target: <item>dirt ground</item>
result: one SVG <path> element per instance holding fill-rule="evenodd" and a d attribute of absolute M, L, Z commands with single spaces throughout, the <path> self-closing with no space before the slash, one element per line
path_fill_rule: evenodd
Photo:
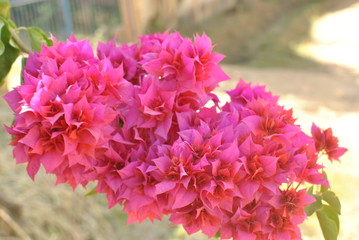
<path fill-rule="evenodd" d="M 11 140 L 4 128 L 0 126 L 0 195 L 5 201 L 0 202 L 0 240 L 7 240 L 108 240 L 142 239 L 155 240 L 203 240 L 208 238 L 201 234 L 186 236 L 181 227 L 169 226 L 166 219 L 162 222 L 135 224 L 126 227 L 126 217 L 118 206 L 108 211 L 105 196 L 97 195 L 89 197 L 83 197 L 91 188 L 86 189 L 78 188 L 74 193 L 70 187 L 63 185 L 54 187 L 54 177 L 46 174 L 42 170 L 33 183 L 27 175 L 25 165 L 15 165 L 15 161 L 12 156 L 12 148 L 6 144 Z M 307 133 L 313 121 L 321 127 L 332 127 L 335 135 L 339 137 L 341 144 L 349 149 L 348 153 L 344 156 L 341 163 L 326 163 L 333 191 L 337 193 L 342 202 L 341 230 L 339 239 L 348 240 L 358 239 L 357 235 L 359 212 L 359 191 L 356 191 L 359 183 L 358 166 L 359 153 L 357 137 L 359 133 L 358 123 L 359 119 L 359 75 L 353 71 L 343 67 L 331 65 L 301 69 L 297 68 L 258 68 L 240 65 L 223 65 L 225 71 L 233 80 L 222 83 L 217 93 L 225 100 L 224 92 L 234 87 L 239 78 L 254 83 L 266 84 L 268 90 L 281 97 L 279 102 L 288 108 L 293 108 L 298 122 Z M 316 220 L 312 218 L 302 226 L 304 240 L 323 239 Z M 1 97 L 0 99 L 0 125 L 10 125 L 12 121 L 12 112 Z M 1 88 L 0 95 L 5 94 L 5 89 Z"/>

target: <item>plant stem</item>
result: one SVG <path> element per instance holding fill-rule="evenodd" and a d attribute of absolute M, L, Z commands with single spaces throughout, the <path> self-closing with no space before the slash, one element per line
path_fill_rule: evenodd
<path fill-rule="evenodd" d="M 9 29 L 11 33 L 12 38 L 17 45 L 20 51 L 24 53 L 29 54 L 31 51 L 32 50 L 28 48 L 23 42 L 18 35 L 14 29 L 10 28 Z"/>
<path fill-rule="evenodd" d="M 297 190 L 302 183 L 303 183 L 303 179 L 302 178 L 296 187 L 295 189 L 297 192 Z"/>

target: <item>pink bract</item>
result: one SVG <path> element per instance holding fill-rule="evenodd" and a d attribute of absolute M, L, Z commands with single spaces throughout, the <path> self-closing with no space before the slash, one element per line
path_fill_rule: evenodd
<path fill-rule="evenodd" d="M 338 146 L 338 139 L 332 135 L 331 129 L 322 130 L 313 124 L 312 137 L 305 134 L 292 116 L 292 111 L 278 105 L 278 97 L 274 96 L 262 86 L 254 86 L 241 80 L 229 94 L 231 101 L 220 107 L 218 97 L 211 92 L 220 82 L 229 78 L 218 65 L 224 56 L 213 51 L 213 46 L 209 37 L 196 35 L 193 41 L 175 32 L 142 36 L 138 45 L 116 45 L 115 41 L 99 44 L 96 57 L 88 41 L 78 41 L 73 37 L 65 43 L 54 40 L 54 46 L 42 48 L 41 53 L 31 53 L 23 72 L 24 83 L 4 97 L 14 112 L 16 121 L 7 130 L 12 136 L 13 153 L 17 163 L 26 163 L 29 176 L 33 179 L 42 164 L 46 171 L 56 175 L 58 183 L 69 183 L 74 189 L 79 184 L 84 186 L 91 181 L 97 181 L 97 192 L 106 194 L 110 208 L 119 203 L 128 214 L 128 222 L 161 219 L 163 215 L 170 215 L 170 220 L 175 224 L 181 224 L 189 234 L 200 231 L 212 238 L 219 232 L 221 239 L 249 240 L 264 239 L 302 239 L 298 225 L 307 218 L 303 208 L 314 200 L 301 185 L 305 183 L 329 185 L 320 170 L 324 166 L 317 164 L 320 151 L 327 154 L 330 160 L 337 160 L 347 149 Z M 208 101 L 213 101 L 215 106 L 210 108 L 204 107 Z"/>

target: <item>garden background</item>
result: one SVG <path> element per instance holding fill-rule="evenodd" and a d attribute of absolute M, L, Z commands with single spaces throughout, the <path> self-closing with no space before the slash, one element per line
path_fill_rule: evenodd
<path fill-rule="evenodd" d="M 359 151 L 357 147 L 359 112 L 359 20 L 359 2 L 351 0 L 290 0 L 286 1 L 274 0 L 241 0 L 233 1 L 199 0 L 195 1 L 135 0 L 68 1 L 64 0 L 12 0 L 12 17 L 18 25 L 36 26 L 50 32 L 55 36 L 64 41 L 71 31 L 80 39 L 88 38 L 94 43 L 112 39 L 114 35 L 120 41 L 134 41 L 135 36 L 168 29 L 180 31 L 183 35 L 192 36 L 195 32 L 208 34 L 216 45 L 215 50 L 226 55 L 223 67 L 233 80 L 223 83 L 217 91 L 221 96 L 224 91 L 234 87 L 239 76 L 250 82 L 265 84 L 274 94 L 282 96 L 280 102 L 288 108 L 294 107 L 294 114 L 305 131 L 309 131 L 312 121 L 324 128 L 331 126 L 341 145 L 349 149 L 342 159 L 342 163 L 327 164 L 332 187 L 342 201 L 341 230 L 339 239 L 350 240 L 357 239 L 359 208 L 357 187 L 359 183 L 358 168 Z M 162 222 L 135 224 L 126 227 L 126 215 L 122 213 L 119 205 L 108 211 L 105 195 L 83 197 L 89 190 L 78 188 L 74 193 L 69 186 L 61 185 L 54 188 L 54 176 L 46 175 L 43 170 L 36 178 L 35 183 L 27 176 L 24 164 L 16 166 L 12 154 L 12 148 L 6 144 L 11 140 L 3 127 L 0 127 L 0 239 L 59 239 L 89 240 L 114 239 L 142 239 L 144 235 L 148 240 L 206 239 L 205 235 L 197 234 L 188 237 L 181 228 L 176 226 L 169 226 L 166 218 Z M 322 239 L 317 220 L 313 218 L 302 226 L 304 239 Z M 6 84 L 1 89 L 0 95 L 4 95 L 11 87 L 19 82 L 19 64 L 14 66 Z M 10 125 L 13 117 L 11 111 L 3 99 L 0 99 L 0 124 Z"/>

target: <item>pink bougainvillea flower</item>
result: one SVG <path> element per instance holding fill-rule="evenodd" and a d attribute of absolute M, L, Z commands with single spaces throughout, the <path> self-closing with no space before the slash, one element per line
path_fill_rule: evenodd
<path fill-rule="evenodd" d="M 144 83 L 141 89 L 139 89 L 133 102 L 134 104 L 130 110 L 130 112 L 125 117 L 126 121 L 130 121 L 131 126 L 135 126 L 138 128 L 147 129 L 151 129 L 151 130 L 155 136 L 163 141 L 167 140 L 168 135 L 172 122 L 174 102 L 175 101 L 176 91 L 168 91 L 161 89 L 159 84 L 157 80 L 150 77 L 143 79 Z M 132 117 L 137 116 L 135 119 Z"/>
<path fill-rule="evenodd" d="M 110 61 L 114 68 L 123 67 L 124 77 L 127 80 L 134 83 L 134 84 L 138 84 L 138 77 L 141 73 L 141 69 L 139 68 L 138 59 L 138 50 L 136 45 L 127 45 L 127 44 L 116 46 L 115 41 L 111 41 L 106 43 L 99 43 L 97 49 L 97 55 L 100 60 L 108 59 Z"/>
<path fill-rule="evenodd" d="M 218 231 L 221 225 L 220 217 L 220 213 L 216 212 L 216 208 L 211 211 L 205 208 L 202 204 L 201 200 L 196 199 L 193 204 L 184 207 L 176 210 L 172 215 L 171 213 L 170 221 L 176 224 L 182 224 L 185 230 L 190 234 L 194 233 L 200 230 L 204 233 L 210 237 L 213 237 Z"/>
<path fill-rule="evenodd" d="M 100 62 L 94 57 L 91 47 L 87 41 L 78 41 L 73 38 L 64 44 L 56 41 L 54 47 L 43 47 L 40 53 L 30 55 L 23 73 L 25 83 L 4 97 L 12 107 L 16 115 L 14 124 L 9 132 L 16 136 L 12 142 L 15 146 L 13 155 L 22 162 L 28 162 L 28 173 L 33 179 L 41 164 L 45 167 L 46 171 L 57 175 L 57 183 L 67 182 L 73 187 L 79 184 L 85 185 L 88 181 L 94 179 L 93 167 L 96 162 L 95 156 L 97 149 L 106 148 L 113 129 L 110 123 L 114 120 L 117 115 L 113 106 L 119 104 L 122 99 L 118 99 L 114 105 L 107 105 L 109 99 L 117 97 L 119 89 L 113 78 L 122 79 L 122 69 L 115 69 L 101 66 Z M 116 87 L 116 94 L 113 93 L 112 87 Z M 91 73 L 97 68 L 97 75 Z M 125 91 L 129 91 L 128 86 Z"/>
<path fill-rule="evenodd" d="M 276 103 L 278 99 L 278 97 L 274 96 L 269 92 L 265 91 L 265 87 L 263 86 L 257 86 L 253 87 L 252 88 L 251 83 L 247 83 L 242 79 L 241 78 L 236 87 L 236 88 L 228 92 L 229 96 L 231 97 L 231 101 L 234 103 L 238 103 L 242 105 L 245 105 L 250 102 L 254 99 L 258 99 L 259 98 L 264 100 L 265 102 L 270 103 Z"/>
<path fill-rule="evenodd" d="M 312 135 L 315 142 L 315 147 L 318 152 L 323 151 L 328 157 L 330 161 L 335 160 L 339 161 L 339 159 L 347 150 L 346 148 L 340 147 L 338 145 L 338 138 L 334 136 L 333 137 L 332 129 L 330 128 L 323 130 L 318 127 L 313 123 L 311 130 Z"/>
<path fill-rule="evenodd" d="M 31 53 L 23 72 L 24 84 L 4 96 L 15 115 L 14 123 L 5 129 L 12 135 L 13 154 L 17 163 L 26 163 L 29 176 L 33 179 L 41 166 L 49 173 L 56 175 L 58 183 L 68 183 L 74 188 L 80 184 L 85 186 L 89 181 L 97 181 L 96 192 L 106 194 L 109 208 L 119 204 L 128 215 L 128 223 L 139 221 L 161 219 L 163 215 L 170 215 L 169 220 L 175 224 L 181 224 L 189 234 L 201 231 L 210 237 L 220 234 L 221 239 L 245 240 L 284 239 L 301 239 L 299 225 L 307 218 L 303 208 L 315 200 L 306 191 L 302 184 L 320 184 L 329 188 L 329 183 L 321 171 L 324 166 L 317 163 L 321 153 L 325 153 L 331 161 L 338 160 L 347 150 L 338 146 L 338 139 L 332 135 L 332 129 L 321 130 L 313 124 L 311 137 L 304 133 L 293 117 L 293 113 L 278 104 L 278 98 L 261 86 L 255 86 L 240 80 L 235 89 L 228 92 L 231 101 L 221 106 L 218 97 L 211 91 L 222 81 L 229 79 L 219 65 L 224 56 L 214 52 L 210 38 L 204 34 L 195 36 L 193 40 L 183 37 L 178 33 L 166 32 L 141 36 L 138 44 L 128 45 L 116 45 L 115 41 L 99 44 L 95 55 L 88 41 L 78 41 L 73 37 L 63 44 L 54 39 L 54 46 L 42 48 L 41 53 Z M 208 101 L 213 101 L 213 107 L 204 107 Z"/>
<path fill-rule="evenodd" d="M 202 82 L 207 93 L 211 91 L 216 87 L 217 87 L 219 82 L 230 79 L 229 78 L 218 64 L 224 57 L 222 54 L 212 52 L 213 46 L 210 38 L 205 34 L 201 36 L 197 35 L 194 37 L 195 63 L 195 74 L 197 82 Z M 190 56 L 194 53 L 187 52 Z"/>

